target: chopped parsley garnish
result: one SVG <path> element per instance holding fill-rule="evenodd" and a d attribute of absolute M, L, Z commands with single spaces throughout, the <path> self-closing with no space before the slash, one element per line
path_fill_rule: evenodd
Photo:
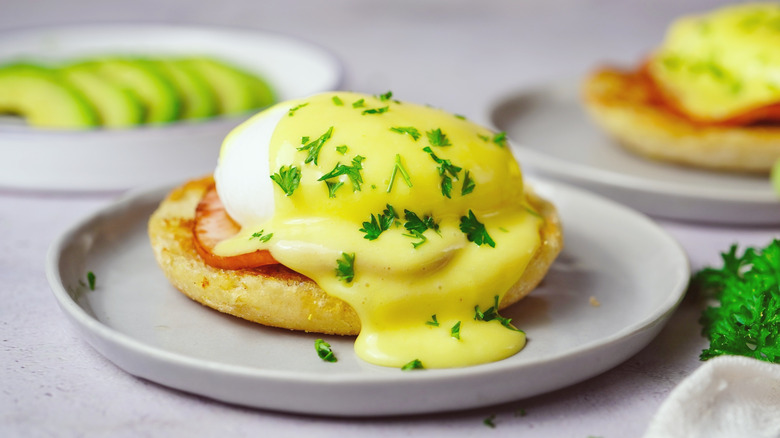
<path fill-rule="evenodd" d="M 415 359 L 402 366 L 401 369 L 403 371 L 407 371 L 420 369 L 424 369 L 424 365 L 422 363 L 419 359 Z"/>
<path fill-rule="evenodd" d="M 398 217 L 398 215 L 390 204 L 387 204 L 382 213 L 377 215 L 371 214 L 369 222 L 362 222 L 363 228 L 358 229 L 365 234 L 364 238 L 368 240 L 374 240 L 378 238 L 381 233 L 390 228 L 395 222 Z"/>
<path fill-rule="evenodd" d="M 381 101 L 387 101 L 391 99 L 393 94 L 392 91 L 389 91 L 385 93 L 378 96 L 376 97 Z"/>
<path fill-rule="evenodd" d="M 454 114 L 455 118 L 462 120 L 467 120 L 467 119 L 464 115 L 458 114 Z"/>
<path fill-rule="evenodd" d="M 443 147 L 452 145 L 446 135 L 442 132 L 440 128 L 425 132 L 429 141 L 430 145 L 435 146 L 439 146 Z"/>
<path fill-rule="evenodd" d="M 331 345 L 322 339 L 315 339 L 315 349 L 318 355 L 323 361 L 330 362 L 337 362 L 337 358 L 331 349 Z"/>
<path fill-rule="evenodd" d="M 318 157 L 321 149 L 324 144 L 331 136 L 333 132 L 333 125 L 328 130 L 317 139 L 297 148 L 298 151 L 308 150 L 308 154 L 304 162 L 309 163 L 313 161 L 316 166 L 318 163 Z M 308 142 L 308 137 L 302 137 L 302 144 L 305 138 Z"/>
<path fill-rule="evenodd" d="M 360 172 L 362 169 L 362 161 L 366 158 L 360 155 L 356 155 L 352 160 L 352 165 L 349 166 L 338 163 L 336 165 L 332 170 L 318 179 L 320 181 L 325 181 L 331 178 L 342 175 L 346 175 L 352 183 L 353 191 L 357 191 L 361 190 L 361 185 L 363 182 L 362 176 Z"/>
<path fill-rule="evenodd" d="M 421 136 L 419 130 L 413 127 L 391 127 L 390 130 L 397 133 L 410 135 L 414 141 L 418 141 Z"/>
<path fill-rule="evenodd" d="M 494 422 L 496 416 L 497 415 L 493 414 L 483 420 L 483 424 L 491 428 L 495 428 L 496 426 Z"/>
<path fill-rule="evenodd" d="M 450 160 L 440 158 L 434 153 L 430 147 L 424 147 L 423 151 L 427 152 L 435 162 L 439 165 L 437 169 L 441 178 L 441 186 L 442 194 L 448 198 L 451 198 L 452 182 L 452 178 L 458 179 L 458 174 L 463 169 L 452 164 Z"/>
<path fill-rule="evenodd" d="M 390 193 L 392 189 L 397 173 L 400 172 L 402 176 L 408 187 L 413 187 L 410 176 L 408 172 L 402 164 L 400 155 L 396 154 L 395 160 L 395 164 L 392 171 L 390 181 L 387 188 L 386 192 Z"/>
<path fill-rule="evenodd" d="M 373 114 L 381 114 L 387 112 L 389 109 L 389 105 L 384 107 L 367 109 L 362 111 L 362 115 Z"/>
<path fill-rule="evenodd" d="M 501 147 L 505 147 L 507 143 L 507 136 L 506 132 L 501 131 L 503 132 L 496 133 L 492 139 L 492 142 L 496 144 Z"/>
<path fill-rule="evenodd" d="M 304 145 L 308 142 L 309 142 L 310 137 L 308 136 L 303 136 L 301 139 L 301 144 Z"/>
<path fill-rule="evenodd" d="M 435 222 L 432 216 L 427 215 L 421 218 L 415 213 L 409 210 L 404 210 L 406 222 L 405 221 L 404 226 L 410 234 L 404 234 L 404 236 L 414 238 L 420 239 L 419 241 L 411 243 L 415 249 L 427 241 L 427 237 L 424 236 L 424 232 L 430 228 L 439 234 L 439 224 Z"/>
<path fill-rule="evenodd" d="M 438 327 L 440 324 L 437 319 L 437 315 L 435 314 L 434 313 L 431 317 L 431 320 L 427 321 L 426 320 L 426 325 L 435 326 L 433 327 Z"/>
<path fill-rule="evenodd" d="M 255 232 L 250 236 L 249 240 L 256 238 L 260 241 L 263 242 L 267 242 L 272 238 L 273 234 L 274 233 L 264 234 L 264 230 L 260 230 L 259 232 Z"/>
<path fill-rule="evenodd" d="M 479 321 L 483 321 L 487 322 L 489 321 L 496 320 L 500 322 L 503 326 L 514 331 L 523 332 L 511 325 L 511 318 L 507 318 L 500 316 L 498 312 L 499 308 L 499 299 L 498 295 L 494 295 L 494 305 L 486 310 L 484 312 L 480 310 L 479 305 L 475 306 L 475 313 L 474 320 Z"/>
<path fill-rule="evenodd" d="M 471 178 L 470 171 L 466 170 L 464 176 L 463 183 L 461 191 L 461 197 L 471 193 L 475 187 L 475 181 Z"/>
<path fill-rule="evenodd" d="M 723 266 L 719 269 L 711 268 L 702 269 L 693 276 L 691 283 L 692 288 L 715 300 L 718 304 L 706 308 L 701 315 L 702 333 L 710 342 L 710 347 L 702 351 L 699 359 L 706 360 L 722 354 L 747 356 L 770 362 L 780 363 L 780 240 L 775 239 L 765 248 L 747 248 L 741 257 L 737 253 L 737 245 L 732 245 L 728 253 L 722 253 Z"/>
<path fill-rule="evenodd" d="M 352 103 L 352 107 L 355 108 L 360 108 L 365 106 L 365 100 L 361 98 L 361 99 L 358 100 Z"/>
<path fill-rule="evenodd" d="M 341 187 L 344 183 L 340 181 L 333 182 L 329 181 L 325 181 L 326 184 L 328 189 L 329 194 L 329 198 L 334 198 L 336 197 L 335 193 L 337 189 Z"/>
<path fill-rule="evenodd" d="M 420 239 L 419 241 L 413 242 L 412 243 L 413 248 L 415 249 L 422 245 L 423 244 L 428 240 L 426 236 L 422 233 L 418 231 L 414 230 L 415 231 L 410 231 L 409 234 L 403 234 L 403 236 L 413 238 Z"/>
<path fill-rule="evenodd" d="M 351 283 L 354 277 L 354 269 L 355 253 L 342 253 L 342 258 L 337 260 L 336 275 L 338 279 L 343 281 L 347 283 Z"/>
<path fill-rule="evenodd" d="M 86 275 L 87 279 L 87 283 L 90 290 L 94 291 L 96 286 L 96 277 L 95 275 L 92 271 L 88 271 Z"/>
<path fill-rule="evenodd" d="M 270 176 L 271 179 L 279 185 L 281 189 L 285 192 L 286 196 L 291 196 L 300 183 L 301 173 L 300 169 L 293 165 L 289 166 L 282 165 L 278 172 Z"/>
<path fill-rule="evenodd" d="M 337 152 L 343 155 L 348 151 L 348 146 L 346 145 L 340 145 L 342 146 L 338 146 L 335 148 Z"/>
<path fill-rule="evenodd" d="M 460 217 L 460 230 L 467 235 L 468 240 L 480 246 L 486 244 L 492 247 L 495 247 L 495 243 L 482 223 L 478 221 L 472 210 L 469 210 L 468 215 Z"/>
<path fill-rule="evenodd" d="M 288 116 L 292 117 L 296 111 L 308 105 L 308 102 L 306 102 L 298 105 L 288 110 Z"/>
<path fill-rule="evenodd" d="M 451 337 L 460 340 L 460 332 L 461 322 L 459 321 L 454 325 L 453 325 L 450 331 L 451 333 Z"/>
<path fill-rule="evenodd" d="M 333 103 L 337 106 L 343 106 L 343 101 L 337 96 L 333 96 L 332 99 Z"/>

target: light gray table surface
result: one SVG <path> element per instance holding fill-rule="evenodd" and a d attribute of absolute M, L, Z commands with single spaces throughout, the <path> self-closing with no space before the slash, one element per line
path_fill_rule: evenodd
<path fill-rule="evenodd" d="M 701 364 L 696 357 L 707 342 L 699 336 L 697 304 L 685 300 L 658 337 L 637 355 L 602 375 L 561 390 L 512 403 L 475 410 L 414 417 L 349 419 L 293 415 L 232 406 L 172 390 L 128 375 L 93 350 L 63 317 L 44 277 L 44 258 L 51 241 L 73 222 L 111 202 L 115 195 L 61 195 L 0 190 L 0 303 L 0 436 L 119 436 L 313 436 L 481 436 L 611 438 L 641 436 L 655 411 L 676 384 Z M 346 89 L 375 93 L 392 90 L 400 99 L 434 104 L 484 123 L 492 102 L 524 87 L 556 79 L 578 77 L 603 61 L 636 62 L 662 38 L 667 22 L 679 15 L 725 3 L 716 1 L 620 1 L 616 0 L 490 1 L 405 0 L 392 2 L 347 0 L 320 1 L 176 0 L 100 1 L 92 0 L 0 0 L 0 30 L 53 24 L 107 21 L 211 24 L 274 31 L 312 41 L 335 53 L 344 62 Z M 779 235 L 780 228 L 717 226 L 659 220 L 659 224 L 682 244 L 694 269 L 718 263 L 720 253 L 732 244 L 763 245 Z M 485 426 L 482 419 L 495 414 L 495 429 Z M 515 416 L 518 408 L 525 409 L 526 416 Z"/>

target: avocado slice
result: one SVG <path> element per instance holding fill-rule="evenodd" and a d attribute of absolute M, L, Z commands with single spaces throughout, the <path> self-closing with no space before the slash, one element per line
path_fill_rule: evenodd
<path fill-rule="evenodd" d="M 212 86 L 216 95 L 220 114 L 229 115 L 243 113 L 267 106 L 274 102 L 275 96 L 265 81 L 235 67 L 211 58 L 197 57 L 199 58 L 186 58 L 179 61 L 191 68 Z"/>
<path fill-rule="evenodd" d="M 195 119 L 216 116 L 219 109 L 217 103 L 215 92 L 210 85 L 204 78 L 193 71 L 192 68 L 184 63 L 168 59 L 160 59 L 153 61 L 155 65 L 162 73 L 166 75 L 171 82 L 178 91 L 182 101 L 182 106 L 179 119 Z"/>
<path fill-rule="evenodd" d="M 155 68 L 152 62 L 143 59 L 121 58 L 108 58 L 84 62 L 85 65 L 89 65 L 94 71 L 119 87 L 134 93 L 145 105 L 146 111 L 145 123 L 168 123 L 178 119 L 181 105 L 181 101 L 176 90 L 169 80 Z"/>
<path fill-rule="evenodd" d="M 56 71 L 37 65 L 25 63 L 17 63 L 0 67 L 0 113 L 16 114 L 24 117 L 29 125 L 44 128 L 79 129 L 91 128 L 99 124 L 97 113 L 85 97 L 72 87 L 60 80 Z"/>
<path fill-rule="evenodd" d="M 144 105 L 135 94 L 124 88 L 117 86 L 97 73 L 88 65 L 80 63 L 61 67 L 59 71 L 65 81 L 81 92 L 94 106 L 99 116 L 102 125 L 109 128 L 125 128 L 137 125 L 144 121 L 145 113 Z"/>

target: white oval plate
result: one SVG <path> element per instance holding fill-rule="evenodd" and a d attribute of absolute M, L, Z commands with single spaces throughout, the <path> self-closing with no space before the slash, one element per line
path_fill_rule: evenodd
<path fill-rule="evenodd" d="M 712 223 L 735 224 L 780 224 L 780 198 L 773 192 L 768 176 L 762 176 L 713 172 L 651 161 L 627 152 L 591 122 L 581 105 L 578 84 L 573 81 L 546 85 L 522 91 L 499 100 L 492 108 L 489 118 L 498 130 L 506 131 L 515 146 L 518 158 L 529 173 L 562 181 L 597 192 L 648 214 L 661 217 Z"/>
<path fill-rule="evenodd" d="M 220 117 L 200 122 L 180 122 L 162 126 L 142 126 L 134 129 L 81 131 L 43 130 L 0 121 L 0 187 L 26 190 L 70 192 L 97 191 L 116 191 L 148 184 L 170 183 L 212 172 L 223 139 L 230 130 L 249 116 Z M 340 87 L 343 76 L 342 66 L 336 58 L 324 49 L 303 41 L 276 34 L 230 28 L 186 26 L 155 24 L 128 24 L 114 23 L 29 29 L 0 33 L 0 64 L 22 58 L 38 61 L 53 61 L 103 55 L 206 55 L 227 61 L 266 78 L 282 101 Z"/>
<path fill-rule="evenodd" d="M 302 413 L 341 416 L 368 416 L 410 414 L 464 409 L 511 401 L 557 389 L 602 373 L 638 352 L 658 333 L 683 296 L 690 275 L 687 259 L 679 244 L 644 215 L 596 195 L 556 183 L 531 182 L 535 189 L 558 206 L 565 228 L 565 248 L 539 289 L 504 313 L 529 335 L 526 349 L 503 361 L 465 368 L 407 371 L 370 365 L 358 359 L 353 351 L 353 338 L 307 334 L 265 327 L 225 315 L 191 301 L 172 287 L 157 266 L 145 232 L 148 217 L 169 189 L 138 191 L 78 223 L 51 245 L 46 266 L 49 283 L 64 313 L 97 351 L 131 374 L 174 388 L 227 402 L 261 408 Z M 325 363 L 315 353 L 314 341 L 321 336 L 330 342 L 339 362 Z M 93 292 L 84 285 L 88 270 L 96 274 L 96 288 Z M 593 296 L 601 306 L 589 304 Z"/>

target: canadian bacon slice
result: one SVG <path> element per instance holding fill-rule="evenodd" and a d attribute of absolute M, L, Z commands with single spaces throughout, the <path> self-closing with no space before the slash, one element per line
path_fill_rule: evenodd
<path fill-rule="evenodd" d="M 193 235 L 196 249 L 206 264 L 217 268 L 233 270 L 259 267 L 278 263 L 267 250 L 259 250 L 249 253 L 232 256 L 221 256 L 214 253 L 214 249 L 218 243 L 235 235 L 240 231 L 240 226 L 231 219 L 219 197 L 215 185 L 212 184 L 207 190 L 196 208 Z"/>

